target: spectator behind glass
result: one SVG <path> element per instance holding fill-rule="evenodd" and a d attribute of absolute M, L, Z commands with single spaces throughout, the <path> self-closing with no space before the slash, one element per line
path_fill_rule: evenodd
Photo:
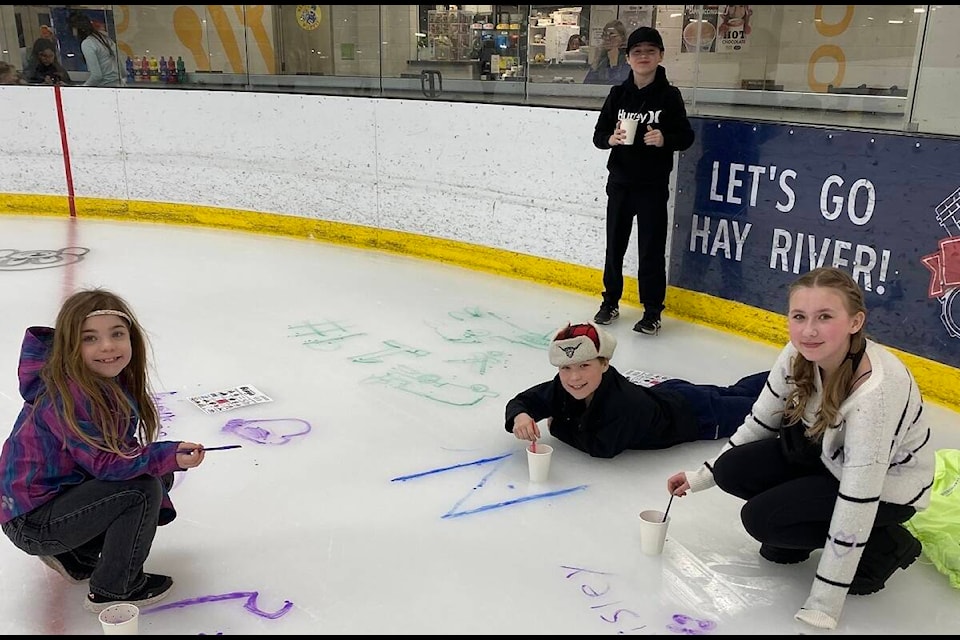
<path fill-rule="evenodd" d="M 18 70 L 12 65 L 4 61 L 0 61 L 0 85 L 7 85 L 26 84 Z"/>
<path fill-rule="evenodd" d="M 34 51 L 37 42 L 41 40 L 47 40 L 53 42 L 57 41 L 55 35 L 52 29 L 49 25 L 40 25 L 40 36 L 29 49 L 24 48 L 22 54 L 25 60 L 23 67 L 26 70 L 32 68 L 36 62 L 36 55 Z"/>
<path fill-rule="evenodd" d="M 81 49 L 89 74 L 88 79 L 84 82 L 84 86 L 119 86 L 119 68 L 115 43 L 106 35 L 94 27 L 90 19 L 84 14 L 74 12 L 70 17 L 69 21 L 70 27 L 80 44 Z"/>
<path fill-rule="evenodd" d="M 566 51 L 573 51 L 578 50 L 586 44 L 584 40 L 582 35 L 578 34 L 571 35 L 568 41 Z"/>
<path fill-rule="evenodd" d="M 25 69 L 26 78 L 29 83 L 40 84 L 62 84 L 72 82 L 66 69 L 61 65 L 57 58 L 55 43 L 51 40 L 40 38 L 33 44 L 31 59 L 33 63 Z"/>
<path fill-rule="evenodd" d="M 625 28 L 622 22 L 618 20 L 612 20 L 603 27 L 601 45 L 592 52 L 589 69 L 583 81 L 586 84 L 620 84 L 630 75 L 631 69 L 626 57 L 626 47 L 627 37 Z"/>

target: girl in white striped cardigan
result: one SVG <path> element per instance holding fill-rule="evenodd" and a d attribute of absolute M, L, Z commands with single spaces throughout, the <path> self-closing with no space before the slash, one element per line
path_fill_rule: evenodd
<path fill-rule="evenodd" d="M 669 493 L 678 496 L 716 486 L 747 501 L 740 513 L 745 529 L 761 543 L 760 555 L 769 561 L 787 564 L 805 561 L 815 549 L 823 548 L 809 597 L 794 617 L 815 627 L 833 629 L 837 625 L 847 592 L 860 596 L 881 590 L 897 568 L 907 568 L 921 552 L 921 545 L 901 524 L 928 505 L 935 466 L 935 453 L 922 414 L 922 398 L 911 372 L 894 354 L 864 336 L 866 313 L 862 291 L 848 273 L 834 268 L 818 268 L 798 278 L 790 288 L 788 321 L 790 341 L 782 350 L 755 405 L 717 457 L 695 471 L 677 473 L 667 480 Z"/>

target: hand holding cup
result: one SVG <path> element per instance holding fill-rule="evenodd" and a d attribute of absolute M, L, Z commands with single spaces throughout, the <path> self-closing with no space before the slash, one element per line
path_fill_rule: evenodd
<path fill-rule="evenodd" d="M 629 145 L 633 145 L 638 127 L 639 121 L 635 119 L 628 118 L 626 119 L 621 119 L 619 123 L 617 133 L 621 134 L 620 140 L 620 144 Z"/>

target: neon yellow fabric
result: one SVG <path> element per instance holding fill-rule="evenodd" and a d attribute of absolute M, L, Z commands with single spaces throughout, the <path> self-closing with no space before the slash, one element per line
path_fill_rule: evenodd
<path fill-rule="evenodd" d="M 929 508 L 916 513 L 906 524 L 907 528 L 921 541 L 924 553 L 941 573 L 945 574 L 954 588 L 960 589 L 960 450 L 952 449 L 941 449 L 936 452 L 936 467 Z"/>

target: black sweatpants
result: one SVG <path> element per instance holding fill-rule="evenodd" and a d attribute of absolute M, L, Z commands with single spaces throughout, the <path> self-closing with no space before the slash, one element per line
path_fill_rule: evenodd
<path fill-rule="evenodd" d="M 813 550 L 824 546 L 839 490 L 839 482 L 820 461 L 805 465 L 792 464 L 784 458 L 779 440 L 774 438 L 750 443 L 728 450 L 717 459 L 714 466 L 714 477 L 721 490 L 747 501 L 741 509 L 741 519 L 747 532 L 761 543 L 781 548 Z M 915 513 L 914 507 L 880 502 L 874 525 L 875 529 L 905 522 Z"/>
<path fill-rule="evenodd" d="M 646 311 L 659 313 L 663 310 L 666 291 L 666 241 L 668 225 L 667 205 L 669 194 L 668 185 L 635 185 L 628 188 L 622 185 L 608 183 L 606 187 L 607 198 L 606 225 L 606 245 L 603 281 L 604 285 L 603 300 L 606 305 L 619 306 L 624 284 L 623 265 L 633 226 L 633 219 L 637 219 L 638 235 L 637 239 L 639 263 L 638 273 L 639 299 Z"/>

